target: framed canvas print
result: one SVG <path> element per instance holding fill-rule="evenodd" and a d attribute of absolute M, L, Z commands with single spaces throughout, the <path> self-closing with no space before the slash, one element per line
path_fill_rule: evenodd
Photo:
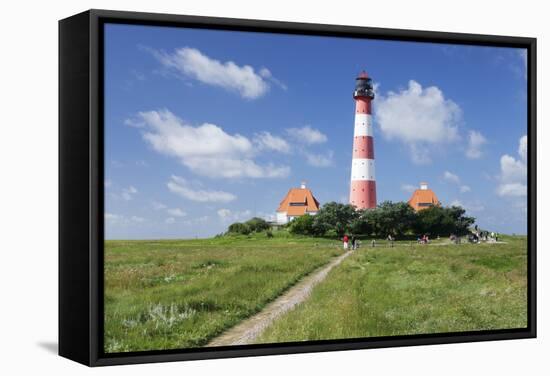
<path fill-rule="evenodd" d="M 535 247 L 536 39 L 520 37 L 480 35 L 93 10 L 59 21 L 60 145 L 59 354 L 89 366 L 523 338 L 535 337 Z"/>

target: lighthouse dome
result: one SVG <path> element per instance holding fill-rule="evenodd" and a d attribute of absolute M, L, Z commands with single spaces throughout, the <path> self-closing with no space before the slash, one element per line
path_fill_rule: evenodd
<path fill-rule="evenodd" d="M 354 94 L 354 98 L 361 97 L 367 97 L 374 100 L 374 95 L 372 79 L 363 71 L 359 75 L 356 79 Z"/>

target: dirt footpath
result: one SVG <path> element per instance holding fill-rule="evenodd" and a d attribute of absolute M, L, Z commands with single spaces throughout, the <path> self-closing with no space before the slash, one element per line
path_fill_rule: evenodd
<path fill-rule="evenodd" d="M 276 318 L 288 311 L 293 309 L 296 305 L 306 300 L 314 287 L 316 285 L 324 280 L 329 272 L 336 266 L 353 253 L 353 251 L 348 251 L 329 262 L 328 264 L 304 278 L 277 299 L 267 305 L 263 310 L 226 331 L 206 345 L 206 347 L 240 345 L 251 344 Z"/>

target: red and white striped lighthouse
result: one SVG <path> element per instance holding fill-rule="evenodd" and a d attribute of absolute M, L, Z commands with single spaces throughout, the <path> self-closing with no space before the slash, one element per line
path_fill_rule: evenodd
<path fill-rule="evenodd" d="M 371 102 L 374 98 L 374 94 L 371 77 L 370 79 L 366 72 L 362 71 L 356 79 L 356 86 L 353 96 L 356 103 L 352 166 L 351 173 L 350 203 L 358 209 L 372 208 L 376 207 L 376 188 L 373 137 L 373 125 L 371 111 Z"/>

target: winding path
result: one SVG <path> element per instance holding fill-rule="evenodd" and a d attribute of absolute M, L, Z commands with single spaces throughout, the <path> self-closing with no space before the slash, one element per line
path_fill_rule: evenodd
<path fill-rule="evenodd" d="M 306 300 L 314 287 L 326 278 L 327 274 L 336 266 L 353 253 L 353 251 L 348 251 L 343 254 L 330 261 L 327 265 L 312 273 L 305 277 L 289 290 L 269 304 L 261 311 L 231 328 L 214 339 L 205 346 L 209 347 L 220 346 L 243 345 L 252 343 L 275 319 L 292 309 L 298 304 Z"/>

